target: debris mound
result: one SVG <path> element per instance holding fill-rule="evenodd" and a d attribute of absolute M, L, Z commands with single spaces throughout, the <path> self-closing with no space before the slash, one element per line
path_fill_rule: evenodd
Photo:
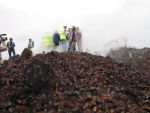
<path fill-rule="evenodd" d="M 29 49 L 25 48 L 22 53 L 21 56 L 22 60 L 21 58 L 22 62 L 24 60 L 26 60 L 32 57 L 32 51 Z"/>
<path fill-rule="evenodd" d="M 146 113 L 150 112 L 150 74 L 140 72 L 130 67 L 130 66 L 119 63 L 114 62 L 110 57 L 105 57 L 92 55 L 87 53 L 60 53 L 53 51 L 49 53 L 45 54 L 39 54 L 33 57 L 30 50 L 26 49 L 21 56 L 16 56 L 6 61 L 0 70 L 0 112 L 3 113 L 68 113 L 131 113 Z"/>
<path fill-rule="evenodd" d="M 146 72 L 150 74 L 150 48 L 137 49 L 135 48 L 122 47 L 116 50 L 111 50 L 109 54 L 109 56 L 117 62 L 124 63 L 131 66 L 132 67 L 140 71 Z"/>

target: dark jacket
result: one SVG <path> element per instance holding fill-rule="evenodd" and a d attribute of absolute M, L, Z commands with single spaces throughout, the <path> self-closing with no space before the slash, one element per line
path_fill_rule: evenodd
<path fill-rule="evenodd" d="M 55 46 L 58 46 L 60 41 L 60 37 L 59 33 L 54 33 L 53 38 L 53 42 Z"/>
<path fill-rule="evenodd" d="M 14 49 L 15 45 L 16 44 L 12 41 L 8 41 L 10 42 L 7 42 L 7 45 L 8 49 Z"/>

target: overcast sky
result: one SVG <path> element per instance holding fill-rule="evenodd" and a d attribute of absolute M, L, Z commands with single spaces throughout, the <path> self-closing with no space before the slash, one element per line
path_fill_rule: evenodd
<path fill-rule="evenodd" d="M 18 54 L 27 46 L 28 38 L 33 38 L 35 42 L 36 47 L 36 51 L 40 50 L 41 46 L 41 39 L 45 32 L 53 33 L 55 30 L 59 30 L 63 25 L 67 25 L 69 28 L 73 25 L 79 26 L 83 33 L 84 51 L 87 47 L 90 51 L 95 52 L 95 51 L 99 52 L 105 48 L 109 48 L 108 43 L 112 40 L 124 40 L 126 37 L 128 45 L 138 47 L 150 47 L 150 0 L 0 0 L 0 33 L 7 33 L 9 37 L 13 37 L 16 44 L 16 50 Z"/>

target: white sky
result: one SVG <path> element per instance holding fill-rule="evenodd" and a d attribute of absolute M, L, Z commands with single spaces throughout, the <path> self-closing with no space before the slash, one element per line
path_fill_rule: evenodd
<path fill-rule="evenodd" d="M 73 25 L 79 26 L 83 32 L 84 48 L 88 48 L 91 52 L 96 51 L 98 52 L 104 48 L 105 43 L 111 40 L 126 38 L 128 39 L 128 43 L 130 46 L 141 47 L 150 47 L 150 0 L 0 0 L 0 33 L 6 33 L 10 36 L 13 37 L 16 43 L 16 50 L 18 54 L 23 50 L 23 48 L 27 46 L 28 38 L 33 38 L 35 42 L 36 46 L 36 50 L 40 50 L 41 46 L 41 38 L 45 32 L 49 32 L 53 33 L 53 31 L 58 30 L 64 25 L 70 27 Z M 6 56 L 7 52 L 3 55 Z"/>

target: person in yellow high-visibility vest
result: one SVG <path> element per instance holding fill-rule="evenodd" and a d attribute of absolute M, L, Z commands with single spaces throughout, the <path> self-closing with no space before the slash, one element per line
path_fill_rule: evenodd
<path fill-rule="evenodd" d="M 53 39 L 50 33 L 46 32 L 44 36 L 43 37 L 43 42 L 44 46 L 48 47 L 48 48 L 52 47 L 53 43 Z"/>
<path fill-rule="evenodd" d="M 60 32 L 60 41 L 62 48 L 62 52 L 66 52 L 67 50 L 67 37 L 66 32 L 67 26 L 64 26 L 62 30 Z"/>

